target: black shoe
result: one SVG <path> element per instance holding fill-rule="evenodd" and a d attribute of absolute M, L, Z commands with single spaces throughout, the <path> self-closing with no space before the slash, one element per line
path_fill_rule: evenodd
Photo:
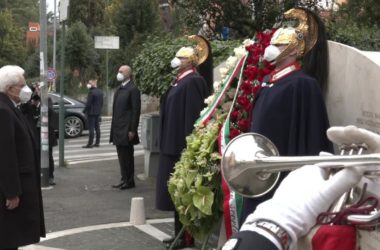
<path fill-rule="evenodd" d="M 124 184 L 120 186 L 120 190 L 123 190 L 133 188 L 135 187 L 135 183 L 133 182 L 128 182 L 124 183 Z"/>
<path fill-rule="evenodd" d="M 186 244 L 185 240 L 181 239 L 178 239 L 174 246 L 173 245 L 173 249 L 182 249 L 190 247 L 193 247 L 193 245 L 189 246 L 190 245 Z M 164 239 L 163 242 L 165 245 L 166 249 L 170 249 L 170 248 L 172 245 L 175 239 L 174 237 L 172 238 Z"/>
<path fill-rule="evenodd" d="M 49 178 L 48 184 L 51 186 L 53 186 L 57 184 L 55 183 L 53 178 Z"/>
<path fill-rule="evenodd" d="M 82 148 L 92 148 L 94 146 L 90 145 L 86 145 L 82 146 Z"/>
<path fill-rule="evenodd" d="M 99 147 L 99 144 L 94 144 L 93 147 Z"/>
<path fill-rule="evenodd" d="M 175 237 L 172 237 L 170 238 L 163 239 L 162 243 L 163 242 L 165 244 L 171 244 L 175 239 Z"/>
<path fill-rule="evenodd" d="M 123 181 L 118 184 L 112 185 L 113 188 L 119 188 L 125 184 L 125 182 Z"/>

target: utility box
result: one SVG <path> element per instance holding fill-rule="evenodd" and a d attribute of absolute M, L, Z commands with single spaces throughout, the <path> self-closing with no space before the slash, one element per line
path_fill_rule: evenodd
<path fill-rule="evenodd" d="M 141 138 L 141 139 L 144 149 L 148 150 L 152 152 L 159 152 L 159 142 L 158 138 L 159 134 L 159 115 L 157 114 L 147 114 L 142 116 Z"/>
<path fill-rule="evenodd" d="M 158 114 L 144 114 L 141 119 L 141 140 L 144 150 L 144 173 L 145 177 L 155 177 L 158 171 L 159 157 L 159 138 L 158 140 L 159 134 L 159 123 L 160 119 Z"/>

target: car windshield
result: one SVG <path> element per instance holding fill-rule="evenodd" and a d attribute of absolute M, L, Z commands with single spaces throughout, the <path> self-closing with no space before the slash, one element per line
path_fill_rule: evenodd
<path fill-rule="evenodd" d="M 72 105 L 76 102 L 79 103 L 83 103 L 82 101 L 78 100 L 75 99 L 70 97 L 64 96 L 64 104 L 67 105 Z M 51 97 L 53 105 L 59 105 L 60 99 L 60 95 L 55 93 L 49 93 L 49 97 Z"/>

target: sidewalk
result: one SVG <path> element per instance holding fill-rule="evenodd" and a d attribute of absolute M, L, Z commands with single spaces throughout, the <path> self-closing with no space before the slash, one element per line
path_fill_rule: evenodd
<path fill-rule="evenodd" d="M 22 250 L 109 250 L 123 250 L 128 249 L 135 250 L 143 250 L 154 249 L 161 250 L 166 249 L 161 240 L 173 235 L 173 212 L 164 212 L 155 209 L 155 178 L 148 178 L 144 180 L 136 178 L 136 187 L 128 190 L 120 190 L 112 188 L 111 185 L 117 183 L 120 179 L 118 160 L 108 160 L 106 161 L 80 164 L 69 166 L 65 168 L 56 168 L 55 175 L 56 186 L 50 189 L 43 189 L 45 220 L 47 232 L 47 237 L 42 239 L 39 244 L 23 247 Z M 131 200 L 134 197 L 144 197 L 146 224 L 138 226 L 131 225 L 129 221 Z M 136 156 L 135 161 L 135 176 L 142 176 L 144 169 L 144 156 Z M 210 245 L 214 245 L 217 240 L 215 235 L 210 239 Z"/>

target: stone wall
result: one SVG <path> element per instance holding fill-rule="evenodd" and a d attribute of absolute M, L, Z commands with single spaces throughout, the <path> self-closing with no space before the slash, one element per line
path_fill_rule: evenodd
<path fill-rule="evenodd" d="M 380 52 L 362 51 L 346 45 L 329 41 L 330 68 L 328 84 L 328 90 L 326 98 L 326 103 L 329 115 L 331 125 L 338 126 L 354 125 L 361 127 L 380 133 Z"/>

